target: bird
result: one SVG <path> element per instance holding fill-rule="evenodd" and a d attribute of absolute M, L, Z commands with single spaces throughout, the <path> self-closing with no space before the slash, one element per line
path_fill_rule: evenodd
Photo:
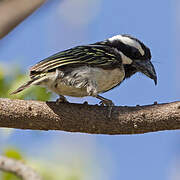
<path fill-rule="evenodd" d="M 36 64 L 30 68 L 29 72 L 30 80 L 21 86 L 10 94 L 16 94 L 33 85 L 45 87 L 51 91 L 59 95 L 59 102 L 68 102 L 65 96 L 80 97 L 91 96 L 96 98 L 100 100 L 100 105 L 105 105 L 109 107 L 113 107 L 114 105 L 113 101 L 109 99 L 105 98 L 99 95 L 110 90 L 118 86 L 125 80 L 129 78 L 138 72 L 142 73 L 154 81 L 155 85 L 157 84 L 157 77 L 155 69 L 151 61 L 151 51 L 144 43 L 133 36 L 125 34 L 120 35 L 116 35 L 107 39 L 90 44 L 77 46 L 57 53 L 51 56 L 40 61 Z"/>

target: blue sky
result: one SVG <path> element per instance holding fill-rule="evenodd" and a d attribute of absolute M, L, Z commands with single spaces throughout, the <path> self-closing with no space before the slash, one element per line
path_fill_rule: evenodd
<path fill-rule="evenodd" d="M 132 1 L 128 0 L 124 1 L 113 0 L 109 1 L 97 0 L 88 1 L 84 4 L 82 0 L 74 1 L 64 1 L 54 0 L 47 3 L 27 19 L 8 35 L 0 41 L 0 60 L 9 66 L 20 65 L 26 71 L 32 65 L 38 61 L 59 51 L 78 45 L 92 43 L 119 34 L 130 34 L 138 38 L 150 47 L 152 54 L 152 60 L 158 75 L 158 85 L 154 86 L 153 81 L 142 75 L 138 74 L 125 82 L 120 86 L 111 91 L 104 94 L 105 97 L 113 100 L 116 105 L 122 105 L 151 104 L 155 101 L 163 103 L 172 101 L 179 100 L 179 96 L 177 76 L 177 69 L 178 61 L 176 49 L 176 1 L 160 0 L 156 0 L 146 1 L 142 0 Z M 63 138 L 70 142 L 74 139 L 73 148 L 80 147 L 86 151 L 90 152 L 86 147 L 92 148 L 93 152 L 91 156 L 98 167 L 99 176 L 98 179 L 114 179 L 112 180 L 127 179 L 150 180 L 155 179 L 170 180 L 173 173 L 173 168 L 179 153 L 179 131 L 169 131 L 152 133 L 141 135 L 124 135 L 116 136 L 75 134 L 51 131 L 49 132 L 39 132 L 37 136 L 33 134 L 38 132 L 19 130 L 7 140 L 0 140 L 3 145 L 15 145 L 23 149 L 26 154 L 33 155 L 43 143 L 46 144 L 46 140 L 58 139 L 63 140 Z M 87 100 L 92 103 L 97 103 L 98 101 L 92 97 Z M 82 99 L 70 98 L 71 101 L 82 102 Z M 89 146 L 85 143 L 86 139 L 91 142 Z M 31 144 L 24 146 L 26 141 Z M 78 146 L 75 142 L 81 142 Z"/>

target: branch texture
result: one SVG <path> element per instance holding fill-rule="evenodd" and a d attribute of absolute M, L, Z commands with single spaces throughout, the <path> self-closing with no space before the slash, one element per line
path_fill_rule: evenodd
<path fill-rule="evenodd" d="M 34 101 L 20 100 L 0 99 L 0 127 L 4 127 L 24 129 L 45 130 L 61 130 L 71 132 L 79 132 L 95 134 L 134 134 L 158 131 L 167 130 L 171 130 L 180 129 L 180 101 L 170 103 L 162 104 L 156 104 L 144 106 L 128 107 L 119 106 L 113 107 L 112 112 L 111 118 L 108 118 L 108 108 L 103 106 L 91 105 L 80 104 L 62 103 L 58 104 L 55 102 L 46 102 Z"/>
<path fill-rule="evenodd" d="M 17 176 L 24 180 L 41 180 L 40 176 L 32 169 L 26 165 L 19 161 L 14 159 L 9 158 L 4 156 L 0 156 L 0 170 L 13 173 Z"/>

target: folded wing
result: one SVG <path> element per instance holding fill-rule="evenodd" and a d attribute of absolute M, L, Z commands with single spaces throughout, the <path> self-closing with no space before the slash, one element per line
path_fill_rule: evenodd
<path fill-rule="evenodd" d="M 111 68 L 115 65 L 117 68 L 117 64 L 121 65 L 121 58 L 119 54 L 114 49 L 102 45 L 92 44 L 93 45 L 80 46 L 60 52 L 41 61 L 34 66 L 30 68 L 30 76 L 31 78 L 42 73 L 49 72 L 54 70 L 57 68 L 62 68 L 66 66 L 72 67 L 73 66 L 77 66 L 86 65 L 99 67 L 106 68 Z"/>

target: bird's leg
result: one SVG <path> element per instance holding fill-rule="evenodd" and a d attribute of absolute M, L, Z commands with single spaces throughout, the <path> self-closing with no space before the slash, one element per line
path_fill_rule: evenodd
<path fill-rule="evenodd" d="M 99 95 L 97 95 L 97 92 L 98 90 L 96 81 L 90 81 L 87 86 L 87 92 L 89 96 L 92 96 L 97 98 L 101 100 L 100 105 L 105 105 L 109 107 L 108 117 L 110 118 L 111 116 L 112 107 L 114 106 L 114 103 L 110 100 L 103 97 Z"/>
<path fill-rule="evenodd" d="M 100 103 L 102 105 L 110 106 L 114 106 L 114 103 L 110 100 L 103 97 L 99 95 L 98 95 L 95 97 L 101 100 Z"/>
<path fill-rule="evenodd" d="M 109 111 L 108 115 L 109 119 L 111 116 L 112 108 L 114 105 L 114 103 L 110 100 L 103 97 L 99 95 L 98 95 L 95 97 L 101 100 L 100 103 L 100 105 L 105 105 L 109 107 Z"/>
<path fill-rule="evenodd" d="M 66 99 L 67 98 L 62 95 L 59 95 L 59 97 L 56 101 L 56 103 L 68 103 L 68 100 Z"/>

